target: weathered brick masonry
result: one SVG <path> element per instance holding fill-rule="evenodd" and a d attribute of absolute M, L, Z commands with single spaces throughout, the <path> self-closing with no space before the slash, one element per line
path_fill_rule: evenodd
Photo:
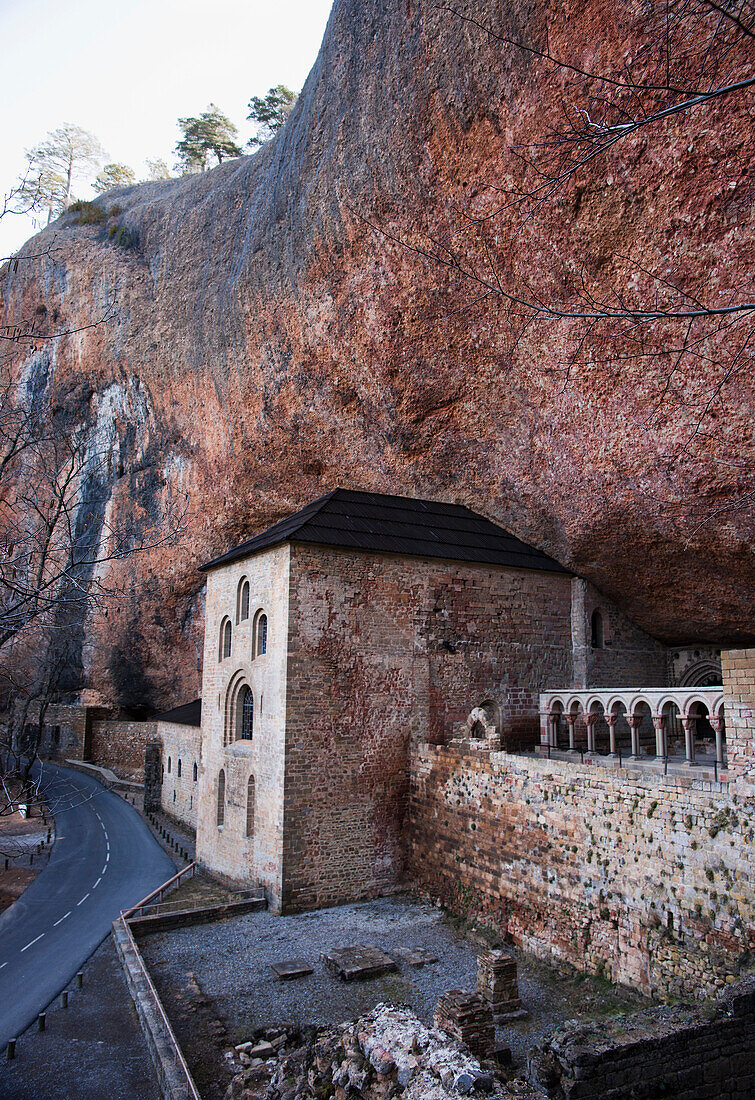
<path fill-rule="evenodd" d="M 755 951 L 755 918 L 753 836 L 755 809 L 751 800 L 721 785 L 627 769 L 611 771 L 593 765 L 531 758 L 453 746 L 416 745 L 411 771 L 411 873 L 417 883 L 461 914 L 494 927 L 528 951 L 544 957 L 563 958 L 575 966 L 650 993 L 680 995 L 718 992 L 737 974 L 747 952 Z"/>
<path fill-rule="evenodd" d="M 574 622 L 584 623 L 599 595 L 565 574 L 292 544 L 290 570 L 283 874 L 285 907 L 292 909 L 343 902 L 388 891 L 406 879 L 409 742 L 423 740 L 441 744 L 456 735 L 472 709 L 491 699 L 499 709 L 503 743 L 509 748 L 532 746 L 539 740 L 538 693 L 547 685 L 573 682 L 575 670 Z M 601 652 L 602 676 L 623 678 L 634 673 L 643 683 L 664 682 L 666 651 L 614 609 L 607 610 L 613 629 L 610 649 Z M 587 652 L 584 626 L 578 640 L 581 669 L 588 675 L 595 655 Z"/>

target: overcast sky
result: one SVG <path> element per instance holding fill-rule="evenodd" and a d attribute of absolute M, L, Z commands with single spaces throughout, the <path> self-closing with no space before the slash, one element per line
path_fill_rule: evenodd
<path fill-rule="evenodd" d="M 248 99 L 281 82 L 297 91 L 302 85 L 319 51 L 332 0 L 122 0 L 115 5 L 102 0 L 0 0 L 0 39 L 3 57 L 3 92 L 0 102 L 0 191 L 6 194 L 24 167 L 24 150 L 40 142 L 52 128 L 71 122 L 97 135 L 110 160 L 129 164 L 140 177 L 145 171 L 145 158 L 164 158 L 172 169 L 178 117 L 196 115 L 213 101 L 238 125 L 242 145 L 254 131 L 246 120 Z M 36 229 L 29 219 L 7 216 L 0 221 L 0 258 L 17 249 Z M 80 197 L 92 197 L 87 189 Z"/>

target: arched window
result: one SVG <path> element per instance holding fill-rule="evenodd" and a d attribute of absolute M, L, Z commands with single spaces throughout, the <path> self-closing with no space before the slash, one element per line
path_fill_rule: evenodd
<path fill-rule="evenodd" d="M 237 622 L 245 620 L 249 618 L 250 598 L 250 588 L 249 581 L 243 577 L 239 584 L 237 599 Z"/>
<path fill-rule="evenodd" d="M 219 660 L 230 657 L 232 644 L 232 625 L 230 619 L 225 619 L 221 625 L 219 648 Z"/>
<path fill-rule="evenodd" d="M 224 825 L 225 811 L 225 771 L 221 769 L 218 776 L 217 791 L 217 815 L 216 822 L 219 827 Z"/>
<path fill-rule="evenodd" d="M 182 774 L 182 762 L 180 758 L 179 758 L 177 762 L 177 777 L 180 778 Z"/>
<path fill-rule="evenodd" d="M 167 763 L 167 771 L 169 775 L 171 772 L 171 767 L 172 765 L 171 758 L 169 755 Z"/>
<path fill-rule="evenodd" d="M 261 611 L 255 616 L 254 643 L 254 656 L 258 657 L 265 654 L 267 649 L 267 625 L 268 627 L 267 615 Z"/>
<path fill-rule="evenodd" d="M 253 718 L 254 702 L 252 692 L 248 685 L 244 684 L 239 691 L 236 702 L 236 740 L 251 740 L 253 736 Z"/>
<path fill-rule="evenodd" d="M 246 837 L 253 837 L 254 833 L 255 803 L 255 779 L 251 774 L 248 780 L 247 795 L 246 824 Z"/>
<path fill-rule="evenodd" d="M 197 782 L 198 774 L 198 769 L 197 764 L 198 763 L 194 762 L 192 776 L 193 782 Z"/>
<path fill-rule="evenodd" d="M 591 619 L 591 644 L 592 648 L 602 649 L 605 645 L 604 624 L 603 614 L 597 609 L 593 611 Z"/>

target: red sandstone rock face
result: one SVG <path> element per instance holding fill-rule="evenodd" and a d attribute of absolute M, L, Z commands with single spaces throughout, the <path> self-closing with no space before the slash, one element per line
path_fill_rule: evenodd
<path fill-rule="evenodd" d="M 647 630 L 667 640 L 751 638 L 748 605 L 753 594 L 752 511 L 746 502 L 752 450 L 753 383 L 742 324 L 697 348 L 697 358 L 645 357 L 608 326 L 592 331 L 571 371 L 564 369 L 586 326 L 578 321 L 539 320 L 524 331 L 496 294 L 480 299 L 480 285 L 390 238 L 426 249 L 439 240 L 450 241 L 464 266 L 513 289 L 569 306 L 580 278 L 602 290 L 631 286 L 648 299 L 637 264 L 718 302 L 744 298 L 752 270 L 750 97 L 734 95 L 644 130 L 586 169 L 521 225 L 518 207 L 487 217 L 530 178 L 520 154 L 560 119 L 564 101 L 580 101 L 564 75 L 429 2 L 337 0 L 320 55 L 285 130 L 260 152 L 196 177 L 126 189 L 111 197 L 139 245 L 119 249 L 100 226 L 74 227 L 64 217 L 24 247 L 28 256 L 54 241 L 54 258 L 25 261 L 2 277 L 4 320 L 28 316 L 41 306 L 70 326 L 89 324 L 114 300 L 113 319 L 50 345 L 52 387 L 76 388 L 80 418 L 117 431 L 122 467 L 114 471 L 113 508 L 161 519 L 173 491 L 188 490 L 193 515 L 179 545 L 128 564 L 141 597 L 137 615 L 125 610 L 90 630 L 84 661 L 90 683 L 109 697 L 167 705 L 194 696 L 201 622 L 196 565 L 338 484 L 456 501 L 474 507 L 588 577 Z M 462 9 L 487 27 L 569 58 L 582 68 L 614 69 L 656 33 L 640 4 L 556 4 L 470 0 Z M 648 341 L 677 347 L 681 330 L 655 327 Z M 18 351 L 19 370 L 41 377 L 43 358 Z M 735 50 L 725 62 L 734 77 L 747 69 Z M 485 215 L 484 230 L 469 226 L 469 215 Z"/>

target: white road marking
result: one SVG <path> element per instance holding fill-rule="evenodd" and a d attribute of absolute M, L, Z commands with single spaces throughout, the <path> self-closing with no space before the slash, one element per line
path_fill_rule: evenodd
<path fill-rule="evenodd" d="M 59 925 L 64 920 L 69 916 L 71 915 L 71 911 L 68 911 L 65 915 L 55 922 L 54 923 L 53 927 L 55 927 Z"/>
<path fill-rule="evenodd" d="M 106 873 L 107 867 L 107 862 L 106 862 L 102 869 L 101 874 L 101 876 L 105 874 L 103 873 Z"/>
<path fill-rule="evenodd" d="M 109 852 L 107 852 L 106 855 L 106 865 L 108 861 L 109 863 L 110 856 Z"/>
<path fill-rule="evenodd" d="M 42 933 L 20 950 L 24 952 L 44 936 L 44 933 Z"/>
<path fill-rule="evenodd" d="M 0 970 L 7 966 L 7 962 L 2 962 L 4 963 L 0 964 Z"/>
<path fill-rule="evenodd" d="M 93 889 L 95 889 L 99 884 L 101 880 L 102 876 L 100 876 L 94 884 L 92 888 Z"/>
<path fill-rule="evenodd" d="M 77 904 L 77 907 L 81 905 L 89 896 L 90 896 L 88 891 Z"/>

